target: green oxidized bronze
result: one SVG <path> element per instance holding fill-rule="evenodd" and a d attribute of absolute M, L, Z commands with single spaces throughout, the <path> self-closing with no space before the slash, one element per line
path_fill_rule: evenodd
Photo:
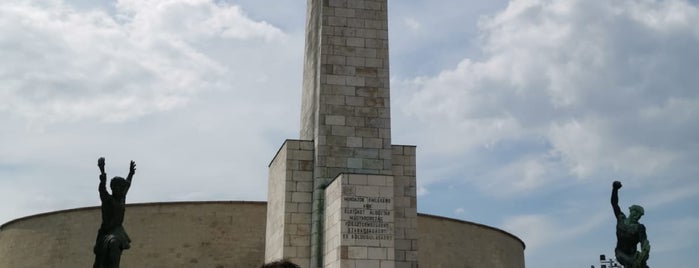
<path fill-rule="evenodd" d="M 626 268 L 648 268 L 647 261 L 649 257 L 650 249 L 650 244 L 647 238 L 645 226 L 638 221 L 644 214 L 644 208 L 638 205 L 632 205 L 629 209 L 629 216 L 627 217 L 620 209 L 618 203 L 618 191 L 623 185 L 618 181 L 614 181 L 611 198 L 611 202 L 617 222 L 616 227 L 617 244 L 615 250 L 616 260 Z M 640 242 L 641 250 L 637 252 L 637 247 Z"/>

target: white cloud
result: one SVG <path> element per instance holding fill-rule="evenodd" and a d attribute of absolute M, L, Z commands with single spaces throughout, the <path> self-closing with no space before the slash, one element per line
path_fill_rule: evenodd
<path fill-rule="evenodd" d="M 699 184 L 694 182 L 690 183 L 681 183 L 681 184 L 669 189 L 657 189 L 644 196 L 640 203 L 644 205 L 642 206 L 647 209 L 654 209 L 663 208 L 683 200 L 695 198 L 699 198 Z"/>
<path fill-rule="evenodd" d="M 489 179 L 480 183 L 481 189 L 499 196 L 510 196 L 517 193 L 520 193 L 546 186 L 550 182 L 559 174 L 550 173 L 558 169 L 557 163 L 553 162 L 548 155 L 528 155 L 521 158 L 496 169 L 486 174 Z"/>
<path fill-rule="evenodd" d="M 122 16 L 127 20 L 134 33 L 141 34 L 145 37 L 155 34 L 160 35 L 170 35 L 190 40 L 205 37 L 218 37 L 240 39 L 245 40 L 257 38 L 263 38 L 269 41 L 284 36 L 280 30 L 264 21 L 253 21 L 244 14 L 240 7 L 210 0 L 119 0 L 116 5 Z"/>
<path fill-rule="evenodd" d="M 535 250 L 544 245 L 551 243 L 558 235 L 555 231 L 561 227 L 556 226 L 553 218 L 542 215 L 522 215 L 524 216 L 519 216 L 506 220 L 503 226 L 504 229 L 516 234 L 527 242 L 527 250 Z"/>
<path fill-rule="evenodd" d="M 663 149 L 654 149 L 642 144 L 623 144 L 623 141 L 615 140 L 614 133 L 607 133 L 608 129 L 593 120 L 573 121 L 560 125 L 556 124 L 550 128 L 549 138 L 556 152 L 562 155 L 571 172 L 579 177 L 588 177 L 606 168 L 610 168 L 616 171 L 625 171 L 637 176 L 648 176 L 658 173 L 671 164 L 675 157 L 674 153 Z"/>
<path fill-rule="evenodd" d="M 2 222 L 12 218 L 50 210 L 95 205 L 95 158 L 107 156 L 109 175 L 124 175 L 124 169 L 131 158 L 139 163 L 137 181 L 129 197 L 129 203 L 183 200 L 264 200 L 266 196 L 266 165 L 285 138 L 295 138 L 297 121 L 285 116 L 299 110 L 301 69 L 292 66 L 302 66 L 303 36 L 288 36 L 277 28 L 261 20 L 247 17 L 240 7 L 226 4 L 222 1 L 160 1 L 118 2 L 110 9 L 74 7 L 72 2 L 55 0 L 51 1 L 0 1 L 0 86 L 0 189 Z M 300 15 L 294 20 L 285 17 L 285 28 L 299 33 L 304 25 Z M 27 193 L 24 199 L 13 192 Z M 303 6 L 294 11 L 302 15 Z"/>
<path fill-rule="evenodd" d="M 422 26 L 422 24 L 414 18 L 405 18 L 404 20 L 404 24 L 413 31 L 417 31 L 421 30 Z"/>
<path fill-rule="evenodd" d="M 239 7 L 221 4 L 207 0 L 132 1 L 117 1 L 115 15 L 96 10 L 77 10 L 60 1 L 38 4 L 33 2 L 5 1 L 0 4 L 0 59 L 4 63 L 0 69 L 0 112 L 9 113 L 35 121 L 73 121 L 88 118 L 110 121 L 121 121 L 159 111 L 165 111 L 185 105 L 203 91 L 221 88 L 224 80 L 233 75 L 228 67 L 220 59 L 197 47 L 198 42 L 214 38 L 247 41 L 258 39 L 267 41 L 278 40 L 284 33 L 265 22 L 255 21 L 245 16 Z"/>
<path fill-rule="evenodd" d="M 397 96 L 398 100 L 410 102 L 400 112 L 426 126 L 416 137 L 434 137 L 419 142 L 425 153 L 433 155 L 452 155 L 457 162 L 477 161 L 489 153 L 500 171 L 486 171 L 475 175 L 474 181 L 493 192 L 503 191 L 502 187 L 488 187 L 494 185 L 510 187 L 509 192 L 533 190 L 544 186 L 552 178 L 607 179 L 612 175 L 635 177 L 640 181 L 645 181 L 679 167 L 696 155 L 696 127 L 699 123 L 699 92 L 695 89 L 699 79 L 693 71 L 699 56 L 699 8 L 685 1 L 629 0 L 622 1 L 553 0 L 513 0 L 501 13 L 482 19 L 480 24 L 483 59 L 464 59 L 455 67 L 432 77 L 423 77 L 393 83 L 410 90 L 410 95 Z M 499 148 L 523 148 L 508 152 L 506 159 L 498 159 Z M 680 180 L 689 180 L 692 172 L 686 169 L 678 175 Z"/>
<path fill-rule="evenodd" d="M 418 184 L 417 192 L 417 196 L 424 196 L 429 194 L 430 192 L 426 187 L 419 185 Z"/>
<path fill-rule="evenodd" d="M 571 246 L 569 241 L 574 241 L 587 234 L 596 228 L 602 225 L 609 220 L 610 211 L 601 211 L 587 217 L 579 217 L 582 215 L 573 215 L 573 217 L 579 221 L 572 224 L 566 224 L 566 221 L 561 219 L 563 217 L 561 213 L 520 215 L 507 218 L 503 224 L 503 229 L 511 232 L 526 241 L 528 254 L 541 250 L 545 247 L 553 247 L 557 244 L 561 243 L 565 243 Z M 572 215 L 566 215 L 568 218 Z"/>

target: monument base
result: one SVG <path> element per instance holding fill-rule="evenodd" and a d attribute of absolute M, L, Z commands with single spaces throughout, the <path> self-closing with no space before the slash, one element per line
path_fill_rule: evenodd
<path fill-rule="evenodd" d="M 356 267 L 369 268 L 395 268 L 394 221 L 393 209 L 394 187 L 394 176 L 355 174 L 340 174 L 325 190 L 324 245 L 323 249 L 324 256 L 323 260 L 325 268 L 352 268 Z"/>

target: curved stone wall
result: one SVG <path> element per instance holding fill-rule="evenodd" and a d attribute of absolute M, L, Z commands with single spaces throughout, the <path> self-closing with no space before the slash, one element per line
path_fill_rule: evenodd
<path fill-rule="evenodd" d="M 419 268 L 451 268 L 455 267 L 472 268 L 525 268 L 524 253 L 525 244 L 518 238 L 504 231 L 491 227 L 475 223 L 435 216 L 420 214 L 418 218 L 418 226 L 419 232 L 418 236 Z"/>
<path fill-rule="evenodd" d="M 125 227 L 132 238 L 132 248 L 124 253 L 121 267 L 144 268 L 198 267 L 225 268 L 259 267 L 264 259 L 266 202 L 181 202 L 177 203 L 156 203 L 128 205 L 125 223 Z M 99 206 L 34 215 L 9 222 L 0 227 L 0 267 L 26 268 L 35 267 L 54 267 L 61 268 L 90 267 L 93 260 L 92 248 L 100 220 Z M 419 241 L 419 264 L 420 268 L 467 267 L 524 268 L 524 244 L 517 238 L 503 231 L 478 224 L 421 214 L 418 217 Z"/>
<path fill-rule="evenodd" d="M 206 267 L 215 268 L 258 267 L 264 259 L 266 202 L 188 202 L 186 203 L 161 203 L 128 205 L 124 225 L 132 240 L 131 248 L 122 255 L 121 267 L 140 268 Z M 9 222 L 0 228 L 0 267 L 53 267 L 62 268 L 91 267 L 94 256 L 92 251 L 100 221 L 100 207 L 92 207 L 37 215 Z"/>

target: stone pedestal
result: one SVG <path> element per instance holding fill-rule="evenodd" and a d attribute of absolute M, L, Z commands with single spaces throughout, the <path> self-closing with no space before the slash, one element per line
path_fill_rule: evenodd
<path fill-rule="evenodd" d="M 325 194 L 326 206 L 325 204 L 324 239 L 323 249 L 324 256 L 323 267 L 330 268 L 352 268 L 356 267 L 369 268 L 395 268 L 394 203 L 393 176 L 354 174 L 340 174 L 326 189 Z"/>
<path fill-rule="evenodd" d="M 392 145 L 391 138 L 387 0 L 308 0 L 306 40 L 302 97 L 300 137 L 303 141 L 287 141 L 270 166 L 270 185 L 266 248 L 266 261 L 288 258 L 306 268 L 337 267 L 380 267 L 417 268 L 417 229 L 415 167 L 415 146 Z M 299 167 L 294 161 L 307 161 Z M 376 219 L 372 213 L 385 213 Z M 381 204 L 375 200 L 390 201 Z"/>

